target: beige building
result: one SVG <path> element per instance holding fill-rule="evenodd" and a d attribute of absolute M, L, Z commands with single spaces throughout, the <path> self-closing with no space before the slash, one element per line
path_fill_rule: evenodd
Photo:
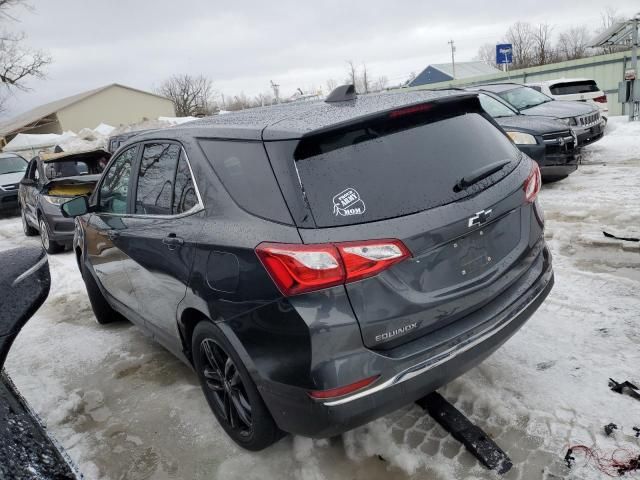
<path fill-rule="evenodd" d="M 6 143 L 19 133 L 28 133 L 32 134 L 49 133 L 59 134 L 69 130 L 77 132 L 83 128 L 94 128 L 102 122 L 116 127 L 162 116 L 170 117 L 175 116 L 175 110 L 172 101 L 167 98 L 151 93 L 117 84 L 112 84 L 97 89 L 85 92 L 37 107 L 0 124 L 0 136 Z"/>

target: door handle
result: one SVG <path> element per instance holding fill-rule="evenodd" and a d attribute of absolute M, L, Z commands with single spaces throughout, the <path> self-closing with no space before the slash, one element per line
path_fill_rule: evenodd
<path fill-rule="evenodd" d="M 168 250 L 173 250 L 180 246 L 184 244 L 184 240 L 182 239 L 183 238 L 177 237 L 175 233 L 172 233 L 163 239 L 163 244 L 164 244 L 170 249 Z"/>

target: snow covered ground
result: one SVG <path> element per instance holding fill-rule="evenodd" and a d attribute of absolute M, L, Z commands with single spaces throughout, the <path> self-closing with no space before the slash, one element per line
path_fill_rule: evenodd
<path fill-rule="evenodd" d="M 232 445 L 210 414 L 194 373 L 128 323 L 103 327 L 95 323 L 73 256 L 67 253 L 50 257 L 53 287 L 49 298 L 18 339 L 5 366 L 19 388 L 89 479 L 294 479 L 316 480 L 349 479 L 491 479 L 497 477 L 483 468 L 465 450 L 417 407 L 411 406 L 329 442 L 289 437 L 262 453 L 247 453 Z M 547 237 L 554 255 L 556 285 L 548 300 L 517 335 L 485 362 L 439 391 L 491 435 L 515 462 L 506 479 L 603 478 L 577 454 L 577 465 L 569 470 L 562 461 L 569 444 L 592 445 L 605 454 L 622 447 L 640 453 L 640 440 L 633 437 L 632 426 L 640 426 L 640 402 L 611 392 L 607 386 L 608 377 L 640 383 L 640 244 L 603 238 L 602 229 L 621 236 L 640 236 L 640 123 L 630 124 L 623 118 L 611 118 L 606 138 L 585 149 L 584 164 L 569 179 L 544 187 L 540 198 L 547 216 Z M 19 217 L 0 220 L 0 250 L 37 241 L 23 237 Z M 621 427 L 612 437 L 605 437 L 602 426 L 612 422 Z"/>

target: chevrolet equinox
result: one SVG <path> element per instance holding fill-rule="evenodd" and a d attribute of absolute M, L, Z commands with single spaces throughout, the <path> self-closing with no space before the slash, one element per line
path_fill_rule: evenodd
<path fill-rule="evenodd" d="M 324 102 L 281 105 L 201 119 L 171 129 L 144 133 L 124 143 L 112 157 L 91 197 L 76 197 L 62 206 L 64 215 L 75 218 L 74 250 L 97 322 L 106 323 L 126 316 L 195 370 L 211 409 L 230 438 L 248 450 L 260 450 L 272 444 L 286 432 L 312 437 L 332 437 L 420 399 L 482 361 L 513 335 L 543 302 L 553 285 L 552 259 L 543 239 L 544 215 L 536 199 L 541 185 L 538 165 L 518 150 L 480 104 L 476 93 L 455 91 L 422 91 L 356 96 L 351 85 L 337 88 Z"/>

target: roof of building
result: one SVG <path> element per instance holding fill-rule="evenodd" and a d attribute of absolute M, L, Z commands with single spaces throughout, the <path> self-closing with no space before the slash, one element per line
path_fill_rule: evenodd
<path fill-rule="evenodd" d="M 230 138 L 256 140 L 272 140 L 295 139 L 312 132 L 317 133 L 321 131 L 348 123 L 355 119 L 377 114 L 416 104 L 433 101 L 447 97 L 467 97 L 476 95 L 468 92 L 440 90 L 436 91 L 424 90 L 416 90 L 360 95 L 355 100 L 328 103 L 323 101 L 307 102 L 296 102 L 266 107 L 254 108 L 222 115 L 207 117 L 170 128 L 173 132 L 182 131 L 191 135 L 213 135 L 223 138 Z M 151 132 L 141 137 L 155 135 Z"/>
<path fill-rule="evenodd" d="M 455 79 L 462 79 L 472 77 L 492 74 L 501 72 L 498 69 L 482 61 L 473 61 L 469 62 L 455 62 L 455 75 L 453 75 L 453 67 L 451 63 L 432 64 L 428 66 L 437 69 Z"/>
<path fill-rule="evenodd" d="M 168 100 L 166 97 L 116 83 L 113 83 L 108 85 L 67 97 L 42 105 L 18 115 L 5 122 L 0 123 L 0 136 L 5 136 L 18 130 L 24 127 L 56 113 L 61 110 L 112 87 L 119 87 Z"/>

